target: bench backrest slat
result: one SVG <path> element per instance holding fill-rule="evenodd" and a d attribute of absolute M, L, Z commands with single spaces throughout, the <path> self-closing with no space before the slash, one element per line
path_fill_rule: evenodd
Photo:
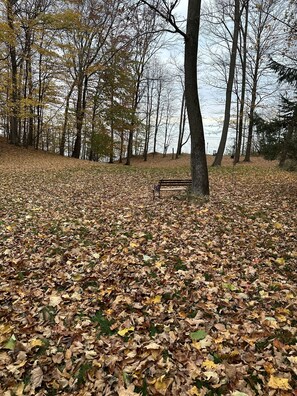
<path fill-rule="evenodd" d="M 175 180 L 166 179 L 162 179 L 161 181 L 160 179 L 159 185 L 188 185 L 192 184 L 192 180 L 181 180 L 173 179 Z"/>

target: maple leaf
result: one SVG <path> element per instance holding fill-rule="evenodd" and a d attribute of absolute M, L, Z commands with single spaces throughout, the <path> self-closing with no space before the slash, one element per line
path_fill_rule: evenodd
<path fill-rule="evenodd" d="M 283 378 L 274 376 L 271 376 L 268 383 L 268 386 L 273 389 L 290 390 L 292 389 L 287 378 Z"/>

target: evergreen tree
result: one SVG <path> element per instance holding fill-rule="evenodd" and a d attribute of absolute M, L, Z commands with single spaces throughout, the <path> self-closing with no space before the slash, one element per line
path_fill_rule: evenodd
<path fill-rule="evenodd" d="M 280 83 L 286 83 L 294 88 L 293 97 L 290 99 L 282 95 L 281 96 L 280 112 L 278 117 L 266 123 L 262 118 L 258 117 L 256 123 L 260 146 L 260 151 L 266 158 L 271 159 L 279 158 L 279 165 L 284 166 L 287 160 L 292 160 L 297 163 L 297 68 L 292 66 L 287 66 L 272 60 L 270 64 L 271 68 L 278 74 L 278 79 Z"/>

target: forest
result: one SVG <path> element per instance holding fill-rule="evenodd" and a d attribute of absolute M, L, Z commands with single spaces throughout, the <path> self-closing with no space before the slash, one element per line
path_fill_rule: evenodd
<path fill-rule="evenodd" d="M 189 141 L 188 115 L 186 109 L 191 103 L 185 104 L 185 76 L 183 64 L 183 42 L 187 42 L 186 22 L 191 20 L 191 12 L 187 18 L 178 1 L 88 0 L 78 1 L 24 0 L 0 1 L 1 32 L 0 37 L 1 86 L 0 93 L 1 109 L 0 118 L 1 132 L 11 143 L 84 159 L 130 162 L 133 155 L 142 155 L 145 161 L 149 152 L 161 152 L 165 155 L 170 146 L 178 158 Z M 271 159 L 278 158 L 282 166 L 289 159 L 291 168 L 296 157 L 296 6 L 295 1 L 263 0 L 238 0 L 234 3 L 223 0 L 202 3 L 199 15 L 200 24 L 199 31 L 198 80 L 199 86 L 211 88 L 215 96 L 215 106 L 221 108 L 220 114 L 212 115 L 219 144 L 214 148 L 217 154 L 213 165 L 220 165 L 226 150 L 233 155 L 236 164 L 242 154 L 248 162 L 253 153 L 262 154 Z M 206 100 L 200 99 L 202 109 L 208 106 Z"/>

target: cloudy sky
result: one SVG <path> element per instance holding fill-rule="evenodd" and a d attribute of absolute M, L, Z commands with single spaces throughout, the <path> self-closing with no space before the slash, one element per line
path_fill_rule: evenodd
<path fill-rule="evenodd" d="M 208 77 L 205 73 L 205 65 L 199 68 L 199 94 L 204 124 L 206 147 L 208 153 L 212 154 L 214 150 L 217 150 L 219 144 L 222 126 L 222 121 L 224 108 L 223 105 L 224 98 L 223 91 L 215 89 L 206 83 L 207 77 Z M 169 51 L 166 56 L 172 57 L 175 59 L 180 58 L 180 62 L 182 65 L 183 61 L 184 46 L 182 40 L 179 40 L 173 50 Z M 176 10 L 177 20 L 186 20 L 188 0 L 181 0 Z M 231 135 L 227 144 L 227 148 L 233 146 L 233 138 Z M 190 150 L 189 144 L 186 151 Z"/>

